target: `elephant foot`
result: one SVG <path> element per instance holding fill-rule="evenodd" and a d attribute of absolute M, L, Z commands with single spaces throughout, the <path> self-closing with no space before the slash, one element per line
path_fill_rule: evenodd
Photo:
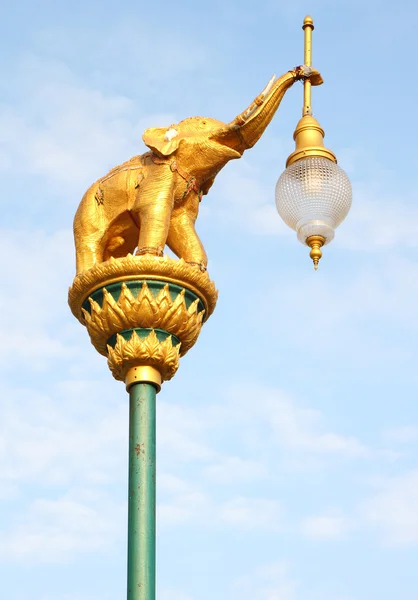
<path fill-rule="evenodd" d="M 160 247 L 150 247 L 146 246 L 144 247 L 138 248 L 135 254 L 135 255 L 139 256 L 147 254 L 149 254 L 162 257 L 163 256 L 164 248 Z"/>

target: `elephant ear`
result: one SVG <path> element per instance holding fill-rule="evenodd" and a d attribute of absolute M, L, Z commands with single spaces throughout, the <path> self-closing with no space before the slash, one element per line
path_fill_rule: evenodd
<path fill-rule="evenodd" d="M 180 135 L 172 136 L 167 134 L 173 130 L 170 128 L 149 128 L 144 133 L 142 137 L 144 142 L 153 152 L 162 157 L 171 155 L 177 150 L 181 141 Z"/>

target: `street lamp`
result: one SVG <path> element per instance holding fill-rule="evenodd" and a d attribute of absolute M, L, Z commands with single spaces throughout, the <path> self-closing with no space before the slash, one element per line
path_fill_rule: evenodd
<path fill-rule="evenodd" d="M 128 587 L 127 600 L 155 600 L 156 428 L 156 396 L 163 383 L 175 375 L 181 357 L 196 344 L 202 326 L 215 310 L 217 291 L 207 272 L 207 255 L 195 228 L 200 202 L 210 189 L 217 174 L 230 160 L 239 158 L 260 139 L 276 112 L 286 91 L 297 81 L 304 80 L 305 102 L 303 116 L 295 131 L 296 150 L 288 159 L 288 167 L 277 184 L 277 202 L 279 211 L 288 225 L 296 229 L 300 240 L 310 246 L 315 268 L 321 255 L 320 247 L 332 239 L 335 228 L 347 213 L 351 200 L 351 189 L 347 177 L 336 165 L 335 156 L 323 146 L 323 131 L 311 115 L 309 86 L 321 84 L 322 80 L 318 72 L 311 68 L 311 44 L 312 18 L 305 18 L 305 65 L 295 67 L 277 79 L 273 78 L 249 106 L 229 123 L 205 117 L 190 117 L 175 125 L 147 129 L 142 137 L 149 150 L 114 168 L 90 186 L 82 198 L 74 219 L 74 233 L 76 252 L 76 275 L 69 291 L 68 301 L 73 314 L 86 328 L 95 349 L 106 358 L 114 378 L 124 382 L 129 396 Z M 163 255 L 167 244 L 178 259 Z"/>
<path fill-rule="evenodd" d="M 307 79 L 304 83 L 304 104 L 301 118 L 296 127 L 294 135 L 296 149 L 287 159 L 286 168 L 276 183 L 276 203 L 278 212 L 286 224 L 296 231 L 299 241 L 311 248 L 310 256 L 316 270 L 322 254 L 321 247 L 331 242 L 334 237 L 334 231 L 341 223 L 347 215 L 351 205 L 352 195 L 351 184 L 346 174 L 337 164 L 337 159 L 331 151 L 325 148 L 323 143 L 324 133 L 317 120 L 312 116 L 311 99 L 311 81 Z M 304 60 L 305 66 L 312 67 L 312 32 L 314 28 L 312 17 L 307 16 L 304 21 L 305 45 Z"/>

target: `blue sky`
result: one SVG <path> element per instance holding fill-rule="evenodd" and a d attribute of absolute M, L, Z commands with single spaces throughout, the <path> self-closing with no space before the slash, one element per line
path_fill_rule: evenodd
<path fill-rule="evenodd" d="M 417 156 L 414 112 L 418 89 L 415 71 L 417 6 L 414 2 L 341 1 L 241 2 L 78 2 L 18 2 L 2 7 L 0 22 L 0 170 L 1 174 L 0 297 L 0 578 L 3 597 L 12 600 L 113 600 L 125 597 L 127 450 L 127 395 L 90 344 L 86 333 L 71 315 L 65 299 L 74 275 L 72 218 L 85 189 L 108 169 L 145 150 L 140 136 L 146 127 L 170 125 L 188 116 L 203 115 L 230 121 L 262 90 L 273 73 L 279 75 L 303 61 L 302 19 L 308 12 L 315 20 L 313 58 L 326 83 L 313 94 L 314 113 L 325 130 L 327 143 L 353 182 L 353 207 L 314 273 L 307 251 L 279 219 L 274 205 L 274 186 L 293 147 L 292 134 L 301 112 L 302 88 L 294 85 L 262 140 L 240 160 L 226 166 L 202 204 L 197 227 L 209 255 L 209 271 L 219 290 L 219 303 L 194 349 L 183 359 L 177 375 L 158 395 L 158 599 L 163 600 L 254 600 L 415 600 L 418 593 L 418 462 L 417 353 L 418 259 Z"/>

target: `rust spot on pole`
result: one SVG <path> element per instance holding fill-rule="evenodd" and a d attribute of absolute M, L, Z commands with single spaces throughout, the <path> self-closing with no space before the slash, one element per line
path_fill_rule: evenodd
<path fill-rule="evenodd" d="M 135 451 L 137 458 L 142 452 L 144 455 L 145 451 L 145 447 L 144 449 L 145 444 L 143 443 L 137 443 L 135 446 Z M 139 474 L 139 471 L 138 472 Z"/>

